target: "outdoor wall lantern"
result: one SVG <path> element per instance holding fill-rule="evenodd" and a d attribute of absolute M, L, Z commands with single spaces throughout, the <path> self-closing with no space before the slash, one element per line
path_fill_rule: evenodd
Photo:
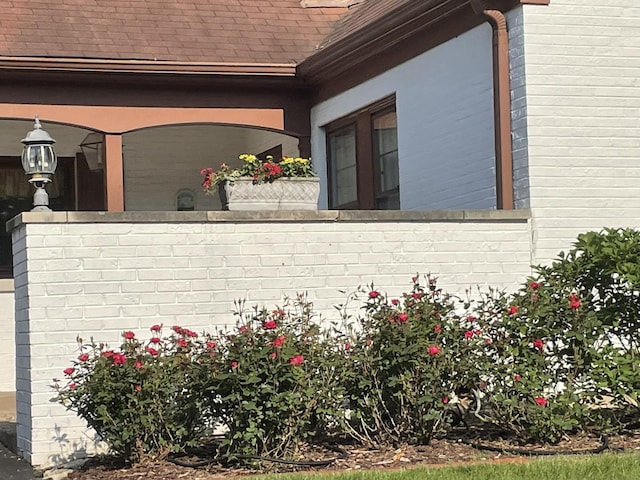
<path fill-rule="evenodd" d="M 51 183 L 51 177 L 55 172 L 57 165 L 57 161 L 55 153 L 52 146 L 56 141 L 42 128 L 36 115 L 33 130 L 27 133 L 26 137 L 20 141 L 24 144 L 24 146 L 21 158 L 22 165 L 26 174 L 32 177 L 28 180 L 36 187 L 33 203 L 34 207 L 31 211 L 52 211 L 49 207 L 49 199 L 45 188 L 47 183 Z"/>

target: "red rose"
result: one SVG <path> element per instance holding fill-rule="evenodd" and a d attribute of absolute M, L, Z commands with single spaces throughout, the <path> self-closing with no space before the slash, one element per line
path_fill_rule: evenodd
<path fill-rule="evenodd" d="M 540 283 L 536 282 L 531 282 L 529 285 L 529 287 L 533 290 L 538 290 L 540 287 L 541 286 Z"/>
<path fill-rule="evenodd" d="M 123 333 L 123 337 L 128 340 L 136 338 L 135 337 L 135 333 L 131 331 L 126 331 Z"/>
<path fill-rule="evenodd" d="M 465 331 L 464 336 L 466 337 L 464 338 L 470 339 L 474 336 L 474 332 L 472 331 Z"/>
<path fill-rule="evenodd" d="M 304 359 L 302 355 L 297 355 L 291 358 L 290 357 L 289 363 L 293 365 L 301 365 L 304 361 Z"/>
<path fill-rule="evenodd" d="M 234 369 L 238 368 L 238 363 L 237 361 L 233 361 L 232 363 L 231 361 L 231 368 Z"/>
<path fill-rule="evenodd" d="M 413 284 L 414 282 L 414 284 L 418 282 L 418 276 L 415 276 L 411 278 L 412 282 Z"/>
<path fill-rule="evenodd" d="M 286 338 L 285 336 L 277 336 L 272 342 L 272 346 L 277 347 L 282 347 Z"/>
<path fill-rule="evenodd" d="M 392 299 L 391 301 L 392 305 L 396 306 L 399 305 L 400 301 L 397 299 Z"/>
<path fill-rule="evenodd" d="M 428 349 L 428 351 L 429 355 L 433 356 L 437 355 L 441 351 L 439 347 L 435 346 L 430 346 Z"/>
<path fill-rule="evenodd" d="M 114 353 L 112 358 L 113 360 L 113 364 L 117 365 L 121 365 L 126 363 L 126 359 L 127 360 L 125 355 L 121 353 Z"/>
<path fill-rule="evenodd" d="M 74 383 L 71 383 L 69 386 L 69 388 L 73 390 L 74 389 L 78 386 Z"/>
<path fill-rule="evenodd" d="M 521 380 L 521 376 L 519 374 L 515 374 L 514 376 L 514 380 L 516 381 L 520 381 Z"/>
<path fill-rule="evenodd" d="M 137 392 L 141 391 L 141 385 L 137 385 L 136 384 L 135 389 Z"/>
<path fill-rule="evenodd" d="M 153 356 L 157 356 L 158 354 L 158 350 L 154 349 L 156 348 L 148 347 L 147 350 L 148 353 Z"/>
<path fill-rule="evenodd" d="M 137 369 L 141 369 L 143 367 L 143 363 L 139 361 L 135 362 L 135 368 Z"/>
<path fill-rule="evenodd" d="M 369 298 L 374 299 L 374 298 L 378 298 L 380 295 L 381 294 L 377 291 L 373 290 L 374 291 L 370 291 L 368 295 L 369 295 Z"/>
<path fill-rule="evenodd" d="M 178 346 L 181 347 L 185 348 L 189 346 L 189 341 L 185 339 L 181 338 L 177 341 Z"/>
<path fill-rule="evenodd" d="M 448 404 L 449 402 L 449 397 L 447 396 L 443 396 L 442 399 L 442 403 L 444 404 Z"/>
<path fill-rule="evenodd" d="M 101 357 L 108 358 L 110 358 L 114 356 L 114 352 L 110 350 L 108 351 L 104 351 L 106 352 L 101 353 Z"/>
<path fill-rule="evenodd" d="M 185 335 L 189 337 L 194 338 L 198 336 L 198 334 L 194 331 L 188 329 L 184 329 L 183 331 L 183 335 Z"/>
<path fill-rule="evenodd" d="M 269 321 L 264 322 L 263 326 L 267 329 L 274 329 L 277 327 L 277 323 L 273 320 L 269 320 Z"/>
<path fill-rule="evenodd" d="M 162 326 L 157 324 L 152 326 L 151 325 L 150 330 L 153 332 L 157 332 L 161 330 Z"/>
<path fill-rule="evenodd" d="M 443 328 L 439 325 L 435 325 L 437 326 L 434 326 L 434 330 L 436 333 L 440 333 L 442 329 Z"/>
<path fill-rule="evenodd" d="M 83 354 L 79 355 L 78 360 L 82 362 L 86 362 L 89 358 L 89 355 L 85 353 L 81 353 Z"/>
<path fill-rule="evenodd" d="M 212 341 L 208 341 L 206 345 L 208 346 L 206 347 L 212 349 L 216 347 L 216 343 Z"/>
<path fill-rule="evenodd" d="M 477 319 L 476 317 L 472 315 L 468 315 L 467 317 L 467 321 L 471 322 L 475 322 Z"/>
<path fill-rule="evenodd" d="M 277 353 L 276 352 L 272 352 L 271 354 L 271 358 L 274 359 L 278 358 L 277 357 Z"/>
<path fill-rule="evenodd" d="M 486 338 L 488 339 L 485 339 L 485 344 L 488 345 L 492 344 L 492 340 L 490 338 Z"/>
<path fill-rule="evenodd" d="M 533 342 L 534 349 L 535 348 L 540 350 L 544 348 L 544 342 L 540 339 L 535 339 Z"/>
<path fill-rule="evenodd" d="M 244 333 L 249 331 L 249 328 L 245 325 L 243 325 L 239 327 L 239 331 L 240 333 Z"/>
<path fill-rule="evenodd" d="M 411 294 L 411 295 L 413 299 L 421 299 L 423 295 L 421 292 L 415 292 Z"/>
<path fill-rule="evenodd" d="M 508 308 L 508 313 L 511 315 L 516 314 L 518 311 L 518 306 L 514 305 L 513 305 Z"/>
<path fill-rule="evenodd" d="M 408 316 L 406 313 L 402 313 L 398 315 L 398 321 L 399 323 L 403 323 L 407 322 L 408 318 Z"/>
<path fill-rule="evenodd" d="M 570 303 L 570 307 L 575 310 L 580 308 L 581 306 L 581 301 L 580 301 L 578 296 L 574 294 L 573 294 L 569 296 Z"/>
<path fill-rule="evenodd" d="M 350 343 L 346 342 L 348 343 L 345 343 L 345 347 L 344 345 L 345 350 L 349 350 L 351 347 Z"/>
<path fill-rule="evenodd" d="M 543 397 L 535 397 L 534 400 L 536 404 L 540 406 L 545 407 L 547 406 L 547 400 Z"/>
<path fill-rule="evenodd" d="M 152 337 L 150 340 L 151 343 L 158 344 L 162 342 L 161 338 L 157 337 Z"/>
<path fill-rule="evenodd" d="M 182 334 L 183 332 L 183 331 L 182 327 L 178 326 L 179 325 L 174 325 L 172 328 L 173 331 L 178 334 Z"/>
<path fill-rule="evenodd" d="M 73 374 L 75 370 L 74 368 L 70 367 L 68 367 L 63 371 L 65 375 L 69 376 Z"/>

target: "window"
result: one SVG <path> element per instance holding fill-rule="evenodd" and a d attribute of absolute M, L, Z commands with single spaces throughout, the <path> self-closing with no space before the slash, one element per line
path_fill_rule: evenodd
<path fill-rule="evenodd" d="M 395 108 L 395 96 L 375 104 L 326 126 L 329 193 L 329 209 L 378 209 L 391 210 L 400 208 L 397 130 L 397 118 Z"/>

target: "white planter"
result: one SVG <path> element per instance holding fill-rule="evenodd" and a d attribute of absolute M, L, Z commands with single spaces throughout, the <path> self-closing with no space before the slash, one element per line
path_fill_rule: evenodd
<path fill-rule="evenodd" d="M 223 209 L 232 211 L 247 210 L 261 211 L 270 210 L 317 210 L 319 191 L 319 179 L 315 177 L 309 178 L 281 178 L 269 183 L 254 184 L 251 178 L 242 178 L 232 182 L 225 182 L 219 190 Z"/>

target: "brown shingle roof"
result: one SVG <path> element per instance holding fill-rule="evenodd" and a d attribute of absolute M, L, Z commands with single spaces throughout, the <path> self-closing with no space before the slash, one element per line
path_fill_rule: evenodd
<path fill-rule="evenodd" d="M 186 62 L 296 63 L 313 53 L 321 42 L 331 33 L 333 24 L 348 11 L 344 8 L 302 8 L 299 0 L 29 0 L 0 0 L 0 56 L 65 57 L 160 60 Z"/>

